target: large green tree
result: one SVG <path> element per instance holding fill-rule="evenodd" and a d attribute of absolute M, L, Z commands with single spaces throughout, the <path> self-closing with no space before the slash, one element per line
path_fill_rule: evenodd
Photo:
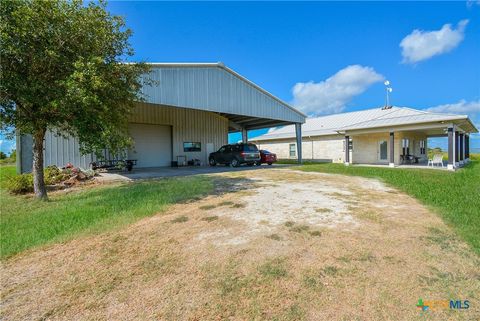
<path fill-rule="evenodd" d="M 142 63 L 129 64 L 124 62 L 134 53 L 128 41 L 132 31 L 126 28 L 123 18 L 109 14 L 103 1 L 86 5 L 81 1 L 5 0 L 0 4 L 0 109 L 2 130 L 14 129 L 22 134 L 30 134 L 33 138 L 33 169 L 35 194 L 40 198 L 47 198 L 43 175 L 43 159 L 44 137 L 47 130 L 55 130 L 80 138 L 82 153 L 95 152 L 105 148 L 115 152 L 129 145 L 130 140 L 127 129 L 127 123 L 136 99 L 140 99 L 141 74 L 147 72 L 148 66 Z"/>

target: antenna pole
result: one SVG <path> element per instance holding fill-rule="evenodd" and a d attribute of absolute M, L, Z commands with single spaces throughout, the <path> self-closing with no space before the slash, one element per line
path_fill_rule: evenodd
<path fill-rule="evenodd" d="M 384 83 L 386 92 L 385 104 L 385 108 L 389 108 L 390 105 L 389 100 L 389 93 L 392 92 L 392 88 L 390 86 L 390 81 L 386 80 Z"/>
<path fill-rule="evenodd" d="M 386 107 L 389 107 L 389 89 L 387 86 L 386 91 Z"/>

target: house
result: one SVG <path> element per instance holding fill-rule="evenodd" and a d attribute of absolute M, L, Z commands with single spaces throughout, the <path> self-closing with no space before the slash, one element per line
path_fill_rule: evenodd
<path fill-rule="evenodd" d="M 382 107 L 367 110 L 344 113 L 308 119 L 302 127 L 303 137 L 301 157 L 306 160 L 337 162 L 342 162 L 346 164 L 383 164 L 391 166 L 399 165 L 409 161 L 426 160 L 427 142 L 428 137 L 448 137 L 448 168 L 453 169 L 469 159 L 469 134 L 479 132 L 468 116 L 430 112 L 403 107 Z M 276 153 L 280 159 L 296 159 L 298 147 L 295 138 L 296 133 L 294 126 L 285 126 L 280 128 L 271 130 L 265 134 L 251 140 L 261 148 Z"/>
<path fill-rule="evenodd" d="M 301 124 L 305 122 L 305 115 L 221 63 L 153 63 L 151 72 L 144 76 L 154 80 L 154 84 L 144 86 L 142 90 L 146 101 L 136 103 L 134 112 L 130 119 L 129 130 L 135 146 L 126 152 L 126 158 L 137 160 L 137 167 L 155 167 L 170 166 L 172 161 L 182 161 L 196 159 L 207 165 L 208 155 L 227 143 L 228 133 L 241 131 L 243 140 L 247 141 L 247 130 L 291 125 L 297 128 L 299 146 L 301 146 Z M 55 165 L 61 167 L 68 163 L 85 168 L 98 159 L 94 154 L 81 155 L 79 148 L 79 141 L 74 137 L 64 137 L 52 129 L 47 132 L 44 147 L 44 166 Z M 20 134 L 17 138 L 17 172 L 27 172 L 32 170 L 32 137 Z M 116 158 L 105 150 L 103 159 Z"/>

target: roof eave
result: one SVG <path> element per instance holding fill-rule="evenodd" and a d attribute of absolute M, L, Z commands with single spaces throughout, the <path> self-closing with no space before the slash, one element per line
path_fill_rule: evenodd
<path fill-rule="evenodd" d="M 342 132 L 358 130 L 372 129 L 376 129 L 386 127 L 396 127 L 408 125 L 424 124 L 433 123 L 450 122 L 448 121 L 460 120 L 464 119 L 469 120 L 468 116 L 464 115 L 457 115 L 459 116 L 444 118 L 445 119 L 440 119 L 429 121 L 422 120 L 410 122 L 407 122 L 399 124 L 382 124 L 373 126 L 361 127 L 348 127 L 340 128 L 338 131 Z M 472 123 L 473 128 L 475 128 L 476 130 L 476 128 Z"/>

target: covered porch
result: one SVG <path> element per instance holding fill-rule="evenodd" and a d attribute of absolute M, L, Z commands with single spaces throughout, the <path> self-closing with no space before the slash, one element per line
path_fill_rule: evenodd
<path fill-rule="evenodd" d="M 409 168 L 454 170 L 469 162 L 470 152 L 470 133 L 478 131 L 468 120 L 448 123 L 441 121 L 426 123 L 374 128 L 351 129 L 344 132 L 345 138 L 344 146 L 350 146 L 345 148 L 344 165 L 353 164 L 371 166 L 386 166 L 398 168 Z M 428 155 L 428 138 L 446 137 L 448 141 L 447 146 L 447 153 L 439 152 Z"/>

